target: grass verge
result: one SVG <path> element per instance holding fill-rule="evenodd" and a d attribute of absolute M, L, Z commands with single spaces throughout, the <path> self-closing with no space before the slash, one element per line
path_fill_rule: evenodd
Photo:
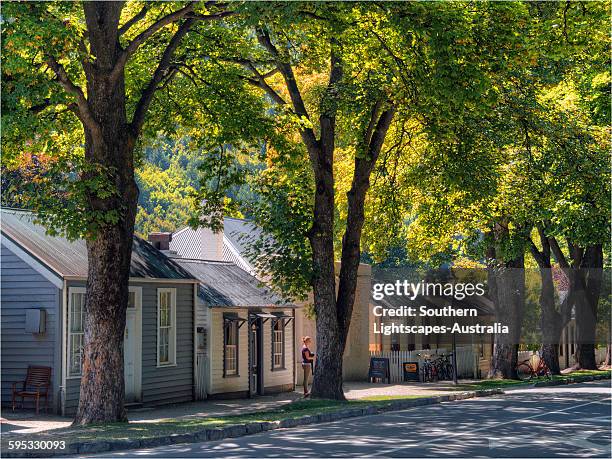
<path fill-rule="evenodd" d="M 517 380 L 500 380 L 494 379 L 488 380 L 484 380 L 466 384 L 460 384 L 456 386 L 457 390 L 475 390 L 499 388 L 509 388 L 519 386 L 528 386 L 537 382 L 548 381 L 550 379 L 543 377 L 535 378 L 528 382 L 525 382 Z M 565 374 L 552 376 L 554 381 L 566 381 L 569 379 L 573 379 L 588 376 L 599 376 L 606 375 L 610 376 L 612 372 L 611 370 L 580 370 Z"/>

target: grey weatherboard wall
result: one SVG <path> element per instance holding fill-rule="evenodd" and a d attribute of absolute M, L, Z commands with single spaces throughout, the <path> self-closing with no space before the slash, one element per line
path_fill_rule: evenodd
<path fill-rule="evenodd" d="M 142 404 L 150 406 L 189 401 L 193 400 L 194 383 L 193 374 L 193 355 L 194 350 L 193 335 L 193 318 L 194 284 L 165 282 L 139 282 L 135 280 L 130 282 L 130 286 L 142 288 Z M 157 368 L 157 288 L 176 288 L 176 365 Z M 75 413 L 78 403 L 80 382 L 80 378 L 68 378 L 66 382 L 65 406 L 66 414 Z M 68 283 L 68 287 L 84 287 L 86 283 L 74 281 Z"/>
<path fill-rule="evenodd" d="M 11 402 L 12 382 L 24 381 L 28 365 L 39 365 L 52 367 L 52 385 L 49 405 L 52 409 L 58 401 L 53 395 L 59 390 L 60 361 L 56 337 L 60 336 L 58 316 L 60 318 L 61 290 L 31 267 L 3 244 L 1 248 L 2 269 L 0 273 L 1 285 L 1 344 L 2 372 L 1 399 L 3 405 Z M 46 330 L 44 334 L 25 333 L 25 322 L 26 310 L 32 308 L 46 310 Z M 26 401 L 26 407 L 33 406 L 31 399 Z"/>

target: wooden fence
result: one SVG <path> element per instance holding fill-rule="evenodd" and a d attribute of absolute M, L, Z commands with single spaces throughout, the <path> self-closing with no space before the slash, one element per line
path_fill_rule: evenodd
<path fill-rule="evenodd" d="M 428 350 L 398 351 L 382 351 L 370 352 L 370 357 L 388 358 L 390 367 L 390 378 L 392 383 L 403 382 L 403 362 L 419 362 L 419 368 L 422 368 L 424 356 L 428 355 L 435 359 L 437 355 L 448 354 L 451 350 L 443 349 L 432 349 Z M 478 369 L 478 355 L 471 346 L 457 347 L 457 373 L 459 378 L 472 378 L 476 377 Z"/>

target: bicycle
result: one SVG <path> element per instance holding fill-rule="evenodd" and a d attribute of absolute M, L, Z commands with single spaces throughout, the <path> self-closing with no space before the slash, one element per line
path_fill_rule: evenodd
<path fill-rule="evenodd" d="M 441 354 L 438 359 L 435 360 L 434 363 L 439 380 L 449 380 L 453 379 L 453 365 L 450 358 L 454 354 L 450 353 L 451 354 Z"/>
<path fill-rule="evenodd" d="M 537 354 L 538 356 L 538 364 L 534 367 L 531 362 L 531 358 L 523 361 L 518 364 L 516 369 L 518 378 L 523 381 L 529 381 L 535 377 L 546 377 L 552 380 L 553 378 L 552 373 L 546 364 L 544 360 L 541 355 Z"/>
<path fill-rule="evenodd" d="M 434 382 L 437 378 L 437 373 L 436 368 L 432 360 L 430 354 L 425 354 L 422 358 L 423 359 L 422 370 L 422 382 Z M 422 354 L 418 353 L 417 356 L 421 358 Z"/>

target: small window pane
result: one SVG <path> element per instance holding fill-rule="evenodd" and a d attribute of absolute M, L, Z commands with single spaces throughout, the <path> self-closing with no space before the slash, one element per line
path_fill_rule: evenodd
<path fill-rule="evenodd" d="M 128 308 L 135 308 L 136 306 L 136 292 L 132 291 L 129 292 L 128 301 Z"/>
<path fill-rule="evenodd" d="M 237 340 L 238 328 L 238 322 L 233 320 L 226 322 L 225 327 L 224 345 L 225 357 L 224 363 L 225 375 L 238 375 L 238 344 Z"/>
<path fill-rule="evenodd" d="M 279 320 L 274 323 L 272 337 L 273 368 L 282 368 L 283 364 L 284 349 L 283 334 L 283 325 L 281 320 Z"/>
<path fill-rule="evenodd" d="M 70 328 L 71 332 L 83 332 L 83 320 L 84 298 L 84 293 L 72 293 L 71 315 L 71 319 Z"/>
<path fill-rule="evenodd" d="M 169 329 L 160 329 L 160 343 L 159 347 L 160 351 L 160 363 L 167 363 L 169 360 Z"/>
<path fill-rule="evenodd" d="M 172 298 L 173 292 L 169 291 L 160 291 L 158 296 L 159 300 L 158 319 L 158 360 L 159 364 L 171 364 L 175 363 L 175 325 L 173 322 L 173 305 Z"/>
<path fill-rule="evenodd" d="M 69 317 L 70 322 L 69 327 L 68 359 L 69 373 L 72 376 L 78 376 L 81 372 L 83 356 L 84 336 L 84 317 L 85 295 L 83 292 L 76 292 L 71 294 Z"/>

